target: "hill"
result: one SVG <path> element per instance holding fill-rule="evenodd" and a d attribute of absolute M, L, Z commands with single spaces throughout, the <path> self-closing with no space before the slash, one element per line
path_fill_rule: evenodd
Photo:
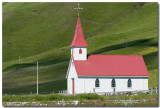
<path fill-rule="evenodd" d="M 77 16 L 77 11 L 73 9 L 77 7 L 77 3 L 47 3 L 43 2 L 39 3 L 20 3 L 4 2 L 2 7 L 3 13 L 2 33 L 3 37 L 3 53 L 3 93 L 12 93 L 10 94 L 36 92 L 36 62 L 39 61 L 39 92 L 57 92 L 66 89 L 66 81 L 65 77 L 70 57 L 70 50 L 69 46 L 72 41 L 76 24 Z M 143 55 L 148 70 L 150 75 L 149 80 L 149 88 L 158 86 L 158 3 L 151 2 L 149 3 L 80 3 L 80 6 L 84 8 L 80 13 L 81 22 L 85 38 L 88 45 L 88 54 L 105 54 L 128 55 Z M 19 55 L 22 59 L 22 64 L 19 64 Z M 128 43 L 126 48 L 125 40 Z"/>

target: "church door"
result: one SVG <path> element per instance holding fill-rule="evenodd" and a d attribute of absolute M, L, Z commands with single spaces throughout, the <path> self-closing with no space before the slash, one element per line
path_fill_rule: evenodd
<path fill-rule="evenodd" d="M 74 94 L 74 79 L 72 79 L 72 94 Z"/>

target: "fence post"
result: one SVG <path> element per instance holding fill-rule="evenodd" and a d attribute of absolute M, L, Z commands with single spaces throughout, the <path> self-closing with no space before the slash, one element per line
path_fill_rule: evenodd
<path fill-rule="evenodd" d="M 132 99 L 130 97 L 130 106 L 132 106 Z"/>
<path fill-rule="evenodd" d="M 93 91 L 95 95 L 95 88 L 93 88 Z"/>
<path fill-rule="evenodd" d="M 151 89 L 151 95 L 152 93 L 152 87 Z"/>
<path fill-rule="evenodd" d="M 113 88 L 113 95 L 115 95 L 115 88 Z"/>
<path fill-rule="evenodd" d="M 154 93 L 154 87 L 152 85 L 152 93 Z"/>
<path fill-rule="evenodd" d="M 38 60 L 37 62 L 37 96 L 38 94 Z"/>
<path fill-rule="evenodd" d="M 158 88 L 156 88 L 156 95 L 158 92 Z"/>

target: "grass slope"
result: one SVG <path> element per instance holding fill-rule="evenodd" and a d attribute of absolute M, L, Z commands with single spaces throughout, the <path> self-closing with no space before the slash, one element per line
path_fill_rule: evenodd
<path fill-rule="evenodd" d="M 36 92 L 36 61 L 39 61 L 39 87 L 40 92 L 57 92 L 60 90 L 66 89 L 66 82 L 65 77 L 70 57 L 70 50 L 69 46 L 72 41 L 76 24 L 77 16 L 77 11 L 73 9 L 77 7 L 77 3 L 43 3 L 45 2 L 37 3 L 3 3 L 3 27 L 2 31 L 3 35 L 3 71 L 3 93 L 25 93 Z M 146 64 L 150 75 L 149 80 L 149 88 L 158 86 L 158 3 L 80 3 L 80 6 L 84 8 L 80 13 L 81 21 L 83 30 L 88 46 L 88 54 L 101 54 L 132 55 L 143 55 Z M 127 48 L 125 48 L 124 39 L 127 36 Z M 22 64 L 20 64 L 18 60 L 20 54 L 22 57 Z"/>

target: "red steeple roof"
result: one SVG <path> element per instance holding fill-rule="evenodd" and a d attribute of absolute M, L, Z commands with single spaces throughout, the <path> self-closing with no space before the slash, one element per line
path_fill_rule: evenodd
<path fill-rule="evenodd" d="M 82 28 L 80 20 L 80 19 L 79 15 L 78 18 L 75 32 L 73 40 L 70 46 L 71 47 L 77 47 L 75 46 L 80 47 L 87 47 L 88 46 L 86 42 L 84 37 Z"/>

